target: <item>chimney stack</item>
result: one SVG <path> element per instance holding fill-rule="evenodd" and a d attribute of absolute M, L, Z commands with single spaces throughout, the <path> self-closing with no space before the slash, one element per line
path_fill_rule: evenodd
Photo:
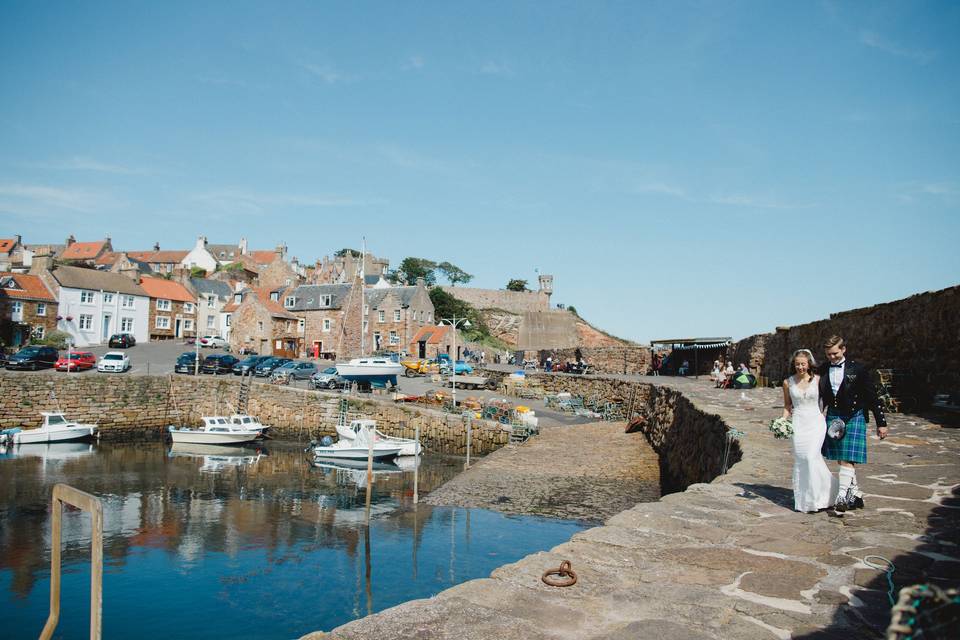
<path fill-rule="evenodd" d="M 121 252 L 116 264 L 119 266 L 118 272 L 134 281 L 136 284 L 140 284 L 141 280 L 141 274 L 137 265 L 130 260 L 126 252 Z"/>
<path fill-rule="evenodd" d="M 153 249 L 155 252 L 159 252 L 160 250 L 160 244 L 159 242 L 155 242 Z"/>
<path fill-rule="evenodd" d="M 72 244 L 76 242 L 76 240 L 73 234 L 72 234 L 66 239 L 65 243 L 66 247 L 68 247 L 72 245 Z"/>
<path fill-rule="evenodd" d="M 32 258 L 32 262 L 29 271 L 30 274 L 37 274 L 51 270 L 53 266 L 53 257 L 50 252 L 49 247 L 39 247 L 35 252 Z"/>

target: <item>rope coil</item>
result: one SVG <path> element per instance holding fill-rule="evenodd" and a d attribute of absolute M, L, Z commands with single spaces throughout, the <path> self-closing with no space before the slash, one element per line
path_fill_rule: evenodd
<path fill-rule="evenodd" d="M 558 569 L 547 570 L 542 577 L 542 581 L 549 586 L 560 587 L 566 587 L 573 586 L 577 581 L 577 574 L 572 570 L 572 566 L 570 562 L 565 560 L 560 565 Z M 556 579 L 554 576 L 560 576 Z"/>

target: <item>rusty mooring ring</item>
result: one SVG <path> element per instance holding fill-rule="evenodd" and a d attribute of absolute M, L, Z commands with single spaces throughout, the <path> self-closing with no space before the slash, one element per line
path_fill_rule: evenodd
<path fill-rule="evenodd" d="M 560 565 L 559 569 L 547 570 L 542 577 L 542 581 L 549 586 L 562 587 L 569 587 L 577 583 L 577 574 L 572 570 L 572 566 L 570 562 L 565 560 Z M 560 576 L 560 579 L 555 578 L 551 576 Z"/>

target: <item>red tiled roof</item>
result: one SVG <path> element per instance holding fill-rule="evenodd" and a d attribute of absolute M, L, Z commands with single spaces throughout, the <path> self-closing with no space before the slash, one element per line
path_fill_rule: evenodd
<path fill-rule="evenodd" d="M 423 341 L 427 342 L 429 344 L 440 344 L 444 338 L 450 326 L 445 325 L 443 326 L 425 326 L 420 329 L 411 340 L 411 344 Z"/>
<path fill-rule="evenodd" d="M 239 304 L 235 302 L 232 302 L 228 304 L 221 310 L 224 312 L 231 313 L 236 310 L 239 306 Z"/>
<path fill-rule="evenodd" d="M 101 255 L 95 260 L 95 264 L 99 266 L 111 266 L 120 258 L 120 253 L 116 252 L 106 252 Z"/>
<path fill-rule="evenodd" d="M 53 302 L 57 301 L 38 276 L 18 273 L 0 273 L 0 279 L 10 275 L 20 288 L 16 289 L 10 289 L 6 288 L 0 289 L 0 296 L 7 296 L 12 298 L 33 299 Z"/>
<path fill-rule="evenodd" d="M 262 250 L 252 251 L 247 254 L 258 264 L 265 265 L 274 261 L 277 257 L 276 251 Z"/>
<path fill-rule="evenodd" d="M 7 253 L 13 249 L 16 243 L 16 239 L 8 239 L 4 238 L 0 240 L 0 252 Z"/>
<path fill-rule="evenodd" d="M 147 263 L 159 263 L 163 264 L 172 263 L 180 263 L 187 255 L 189 251 L 169 250 L 151 251 L 137 251 L 127 252 L 129 257 Z"/>
<path fill-rule="evenodd" d="M 98 241 L 96 242 L 74 242 L 61 253 L 60 258 L 64 260 L 87 260 L 96 258 L 103 249 L 107 241 Z"/>
<path fill-rule="evenodd" d="M 270 299 L 270 289 L 264 288 L 253 288 L 252 291 L 257 298 L 272 315 L 289 319 L 296 319 L 296 317 L 284 308 L 281 304 Z"/>
<path fill-rule="evenodd" d="M 140 284 L 150 298 L 159 299 L 166 299 L 184 302 L 195 302 L 195 299 L 183 285 L 178 282 L 161 278 L 142 277 Z"/>

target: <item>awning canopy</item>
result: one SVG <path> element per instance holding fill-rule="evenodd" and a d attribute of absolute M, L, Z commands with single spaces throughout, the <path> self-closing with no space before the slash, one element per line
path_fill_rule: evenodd
<path fill-rule="evenodd" d="M 712 349 L 728 347 L 732 342 L 732 338 L 728 337 L 710 337 L 706 338 L 684 338 L 655 340 L 651 341 L 651 347 L 658 345 L 669 345 L 675 350 L 693 350 Z"/>

